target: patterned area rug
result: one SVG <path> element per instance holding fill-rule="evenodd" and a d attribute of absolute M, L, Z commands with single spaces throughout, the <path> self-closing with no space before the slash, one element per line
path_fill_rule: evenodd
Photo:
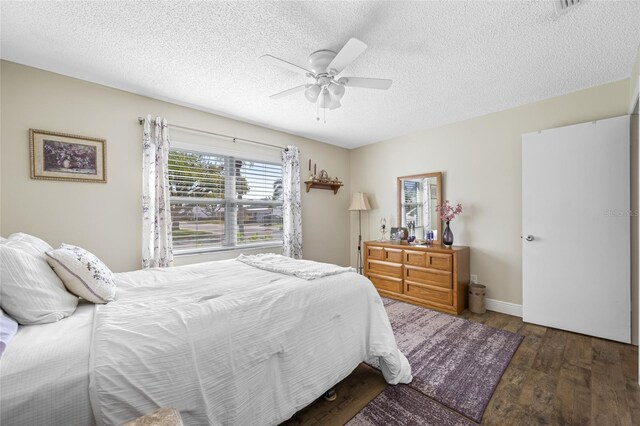
<path fill-rule="evenodd" d="M 399 347 L 409 360 L 414 378 L 408 387 L 479 423 L 484 411 L 501 377 L 523 338 L 523 336 L 417 306 L 389 299 L 383 299 Z M 365 408 L 368 412 L 387 411 L 392 409 L 389 402 L 393 386 L 381 393 L 382 398 L 376 403 L 376 399 Z M 422 405 L 433 401 L 426 402 L 429 398 L 423 398 Z M 468 421 L 463 418 L 457 421 Z"/>
<path fill-rule="evenodd" d="M 376 426 L 387 425 L 410 426 L 416 425 L 433 426 L 463 426 L 476 425 L 474 423 L 420 393 L 408 386 L 400 385 L 388 387 L 353 418 L 348 422 L 346 426 Z"/>

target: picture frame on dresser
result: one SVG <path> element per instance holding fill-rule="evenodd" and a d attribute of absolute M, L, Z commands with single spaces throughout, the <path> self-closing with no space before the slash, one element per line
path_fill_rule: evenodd
<path fill-rule="evenodd" d="M 454 246 L 450 248 L 439 245 L 428 246 L 417 246 L 390 242 L 364 241 L 364 275 L 373 283 L 380 295 L 456 315 L 462 312 L 467 306 L 467 290 L 470 279 L 469 267 L 470 261 L 470 248 L 465 246 Z"/>
<path fill-rule="evenodd" d="M 390 232 L 392 242 L 394 240 L 407 240 L 409 234 L 408 233 L 408 229 L 405 227 L 391 227 Z"/>
<path fill-rule="evenodd" d="M 106 183 L 106 140 L 98 138 L 34 129 L 29 129 L 30 159 L 31 179 L 38 179 L 89 182 Z"/>

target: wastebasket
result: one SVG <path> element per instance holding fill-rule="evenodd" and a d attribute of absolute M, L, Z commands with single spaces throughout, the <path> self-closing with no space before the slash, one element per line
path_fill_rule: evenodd
<path fill-rule="evenodd" d="M 485 302 L 486 290 L 486 286 L 478 284 L 470 284 L 469 289 L 469 309 L 471 312 L 481 314 L 486 312 Z"/>

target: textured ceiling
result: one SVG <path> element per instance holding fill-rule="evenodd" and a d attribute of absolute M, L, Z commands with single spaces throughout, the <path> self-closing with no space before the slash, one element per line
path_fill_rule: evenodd
<path fill-rule="evenodd" d="M 520 105 L 628 77 L 640 38 L 640 1 L 603 1 L 589 0 L 568 13 L 556 17 L 554 5 L 550 1 L 458 2 L 105 2 L 1 2 L 1 58 L 157 98 L 172 101 L 271 128 L 350 148 Z M 347 88 L 342 108 L 327 112 L 326 123 L 316 121 L 316 108 L 301 93 L 276 101 L 267 96 L 307 82 L 306 77 L 262 63 L 258 56 L 268 53 L 304 66 L 309 53 L 321 49 L 339 50 L 350 37 L 356 37 L 370 46 L 342 75 L 394 79 L 393 87 L 387 91 Z"/>

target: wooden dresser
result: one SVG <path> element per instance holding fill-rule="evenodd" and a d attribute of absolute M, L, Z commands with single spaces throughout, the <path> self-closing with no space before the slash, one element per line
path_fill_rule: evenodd
<path fill-rule="evenodd" d="M 454 314 L 460 313 L 465 309 L 467 288 L 469 281 L 469 247 L 455 246 L 448 248 L 438 245 L 430 246 L 411 246 L 407 244 L 394 244 L 390 242 L 368 241 L 364 243 L 364 275 L 369 278 L 382 296 L 388 297 Z"/>

